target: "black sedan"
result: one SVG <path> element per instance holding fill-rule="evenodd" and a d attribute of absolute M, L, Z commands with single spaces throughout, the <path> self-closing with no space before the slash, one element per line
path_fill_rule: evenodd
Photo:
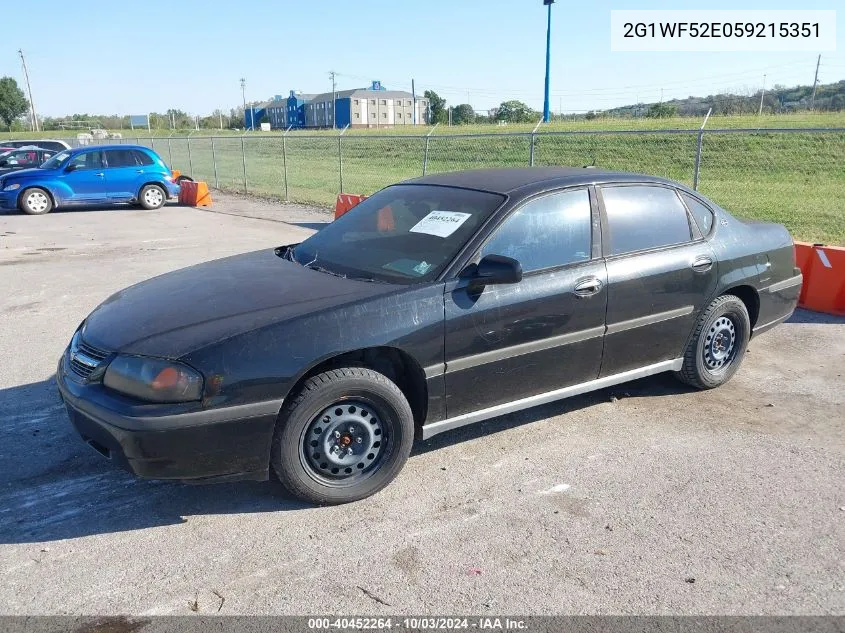
<path fill-rule="evenodd" d="M 648 176 L 591 169 L 541 168 L 456 172 L 415 179 L 383 189 L 304 242 L 208 262 L 145 281 L 109 297 L 80 325 L 58 365 L 58 385 L 72 422 L 89 446 L 142 477 L 199 481 L 264 480 L 272 470 L 293 494 L 317 503 L 348 502 L 372 495 L 396 477 L 409 455 L 413 441 L 496 416 L 662 372 L 672 372 L 685 383 L 704 390 L 722 385 L 738 370 L 750 338 L 786 320 L 794 310 L 802 283 L 789 233 L 780 225 L 742 222 L 703 196 L 677 183 Z"/>

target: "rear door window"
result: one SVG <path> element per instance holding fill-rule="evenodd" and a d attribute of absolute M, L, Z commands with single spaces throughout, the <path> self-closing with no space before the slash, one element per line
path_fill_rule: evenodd
<path fill-rule="evenodd" d="M 137 164 L 134 152 L 132 150 L 121 149 L 117 150 L 106 150 L 106 157 L 109 168 L 135 167 Z"/>
<path fill-rule="evenodd" d="M 609 247 L 610 255 L 618 255 L 689 242 L 692 238 L 687 211 L 674 189 L 648 185 L 636 185 L 634 186 L 606 186 L 601 188 L 609 229 Z"/>

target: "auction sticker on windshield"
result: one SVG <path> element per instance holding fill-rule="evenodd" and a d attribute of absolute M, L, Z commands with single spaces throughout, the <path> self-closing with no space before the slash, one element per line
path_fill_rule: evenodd
<path fill-rule="evenodd" d="M 449 237 L 472 215 L 468 213 L 434 210 L 412 227 L 408 232 L 421 233 L 442 237 Z"/>

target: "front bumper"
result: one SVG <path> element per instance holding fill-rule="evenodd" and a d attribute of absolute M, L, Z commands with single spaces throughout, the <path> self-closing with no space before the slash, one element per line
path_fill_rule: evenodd
<path fill-rule="evenodd" d="M 85 384 L 66 368 L 64 355 L 57 368 L 57 385 L 72 424 L 85 442 L 103 456 L 139 477 L 200 482 L 246 480 L 267 480 L 269 472 L 269 462 L 273 431 L 281 402 L 277 401 L 212 409 L 185 411 L 184 405 L 147 405 L 121 406 L 122 398 L 115 396 L 99 384 Z"/>
<path fill-rule="evenodd" d="M 0 191 L 0 209 L 17 209 L 17 198 L 20 192 L 20 189 L 8 192 L 4 191 Z"/>

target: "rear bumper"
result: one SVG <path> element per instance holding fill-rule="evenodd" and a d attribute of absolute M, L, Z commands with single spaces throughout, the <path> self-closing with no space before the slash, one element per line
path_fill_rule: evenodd
<path fill-rule="evenodd" d="M 269 472 L 270 445 L 278 411 L 277 402 L 216 409 L 185 414 L 176 412 L 169 417 L 157 404 L 155 418 L 133 416 L 105 407 L 89 396 L 103 387 L 76 382 L 64 369 L 64 356 L 57 370 L 57 384 L 71 423 L 85 442 L 108 460 L 140 477 L 197 482 L 248 480 L 267 480 Z"/>
<path fill-rule="evenodd" d="M 757 324 L 751 334 L 755 336 L 767 331 L 790 318 L 797 306 L 803 282 L 803 275 L 796 269 L 797 274 L 792 277 L 763 288 L 759 293 L 759 299 L 760 303 Z"/>

